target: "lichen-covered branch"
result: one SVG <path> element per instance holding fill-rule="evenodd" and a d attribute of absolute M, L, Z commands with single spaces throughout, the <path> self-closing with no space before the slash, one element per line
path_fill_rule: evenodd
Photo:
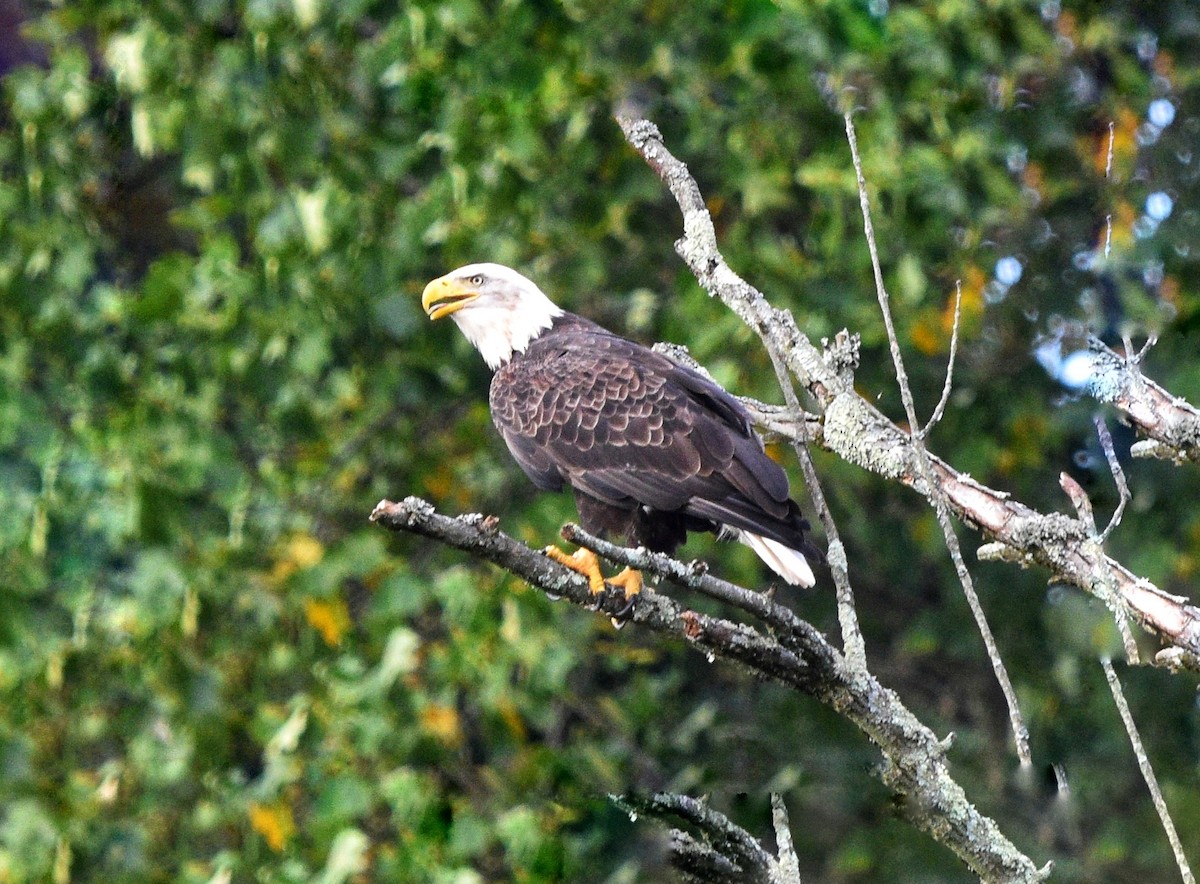
<path fill-rule="evenodd" d="M 697 884 L 768 884 L 769 879 L 758 870 L 740 865 L 715 846 L 685 830 L 674 827 L 670 833 L 670 849 L 672 866 L 678 871 L 684 881 Z"/>
<path fill-rule="evenodd" d="M 789 815 L 781 793 L 771 793 L 772 814 L 777 846 L 777 861 L 776 876 L 779 884 L 800 884 L 801 880 L 799 865 L 799 858 L 796 852 L 790 826 Z"/>
<path fill-rule="evenodd" d="M 903 705 L 897 695 L 866 673 L 847 664 L 845 657 L 812 626 L 794 615 L 763 606 L 760 619 L 774 623 L 773 632 L 697 611 L 659 592 L 645 588 L 629 617 L 633 623 L 691 644 L 707 654 L 735 662 L 762 676 L 808 695 L 837 710 L 880 747 L 885 762 L 877 769 L 884 783 L 904 796 L 903 807 L 913 823 L 955 852 L 976 874 L 987 881 L 1041 881 L 1049 872 L 1039 869 L 1006 838 L 993 820 L 977 811 L 950 773 L 944 744 Z M 439 514 L 430 503 L 412 496 L 399 503 L 380 501 L 369 518 L 390 529 L 429 537 L 500 566 L 551 595 L 616 617 L 626 603 L 621 591 L 592 597 L 585 578 L 499 531 L 495 518 L 472 515 L 455 518 Z M 701 570 L 666 557 L 634 550 L 625 552 L 653 575 L 701 583 L 706 577 Z M 774 634 L 782 622 L 788 625 L 785 635 Z M 726 583 L 743 594 L 750 591 Z"/>
<path fill-rule="evenodd" d="M 646 797 L 635 795 L 621 796 L 617 801 L 633 814 L 651 816 L 673 823 L 683 822 L 689 829 L 673 828 L 671 832 L 671 859 L 674 866 L 686 879 L 705 883 L 714 882 L 769 884 L 781 883 L 776 859 L 750 834 L 701 800 L 689 796 L 663 792 Z"/>
<path fill-rule="evenodd" d="M 632 549 L 618 546 L 593 535 L 574 524 L 567 524 L 562 530 L 564 539 L 587 548 L 614 563 L 650 573 L 683 587 L 693 589 L 748 613 L 765 623 L 788 641 L 795 635 L 806 641 L 809 650 L 819 653 L 827 646 L 823 637 L 813 626 L 800 618 L 789 608 L 774 601 L 767 595 L 744 588 L 710 575 L 705 564 L 698 561 L 685 564 L 666 555 L 641 548 Z"/>
<path fill-rule="evenodd" d="M 1141 373 L 1136 355 L 1122 357 L 1096 338 L 1088 340 L 1093 363 L 1086 389 L 1094 398 L 1119 410 L 1146 439 L 1133 445 L 1134 456 L 1148 456 L 1179 462 L 1200 462 L 1200 410 L 1183 399 L 1175 396 Z"/>
<path fill-rule="evenodd" d="M 645 119 L 617 118 L 628 141 L 667 185 L 683 213 L 684 234 L 675 248 L 706 291 L 720 299 L 761 335 L 773 351 L 783 354 L 789 368 L 824 410 L 824 427 L 816 441 L 848 462 L 908 485 L 927 497 L 932 493 L 921 473 L 910 435 L 855 392 L 851 379 L 857 353 L 853 335 L 843 334 L 822 352 L 801 332 L 790 312 L 771 307 L 761 293 L 730 270 L 719 251 L 713 225 L 698 186 L 684 163 L 669 153 L 655 124 Z M 987 555 L 1047 567 L 1057 580 L 1100 595 L 1110 584 L 1139 625 L 1177 647 L 1168 651 L 1173 665 L 1190 665 L 1200 658 L 1200 609 L 1138 577 L 1108 555 L 1079 521 L 1060 513 L 1043 514 L 969 478 L 929 452 L 931 472 L 952 512 L 1001 546 L 988 545 Z M 1108 400 L 1146 418 L 1148 426 L 1172 427 L 1171 444 L 1178 445 L 1189 439 L 1188 407 L 1142 377 L 1137 383 L 1112 383 Z M 1130 374 L 1127 364 L 1117 377 Z"/>
<path fill-rule="evenodd" d="M 778 856 L 772 856 L 756 838 L 702 800 L 673 793 L 657 793 L 651 796 L 627 795 L 613 798 L 633 815 L 652 816 L 676 825 L 671 830 L 671 863 L 687 881 L 710 884 L 801 884 L 798 860 L 793 844 L 786 809 L 780 795 L 771 795 Z"/>
<path fill-rule="evenodd" d="M 773 308 L 759 291 L 731 270 L 717 247 L 715 228 L 698 186 L 683 162 L 674 157 L 666 147 L 656 126 L 651 121 L 618 116 L 617 121 L 629 142 L 664 182 L 675 198 L 683 215 L 684 236 L 675 243 L 677 251 L 708 293 L 718 297 L 785 359 L 789 369 L 820 402 L 845 390 L 849 385 L 832 363 L 828 364 L 822 354 L 800 331 L 789 312 Z"/>

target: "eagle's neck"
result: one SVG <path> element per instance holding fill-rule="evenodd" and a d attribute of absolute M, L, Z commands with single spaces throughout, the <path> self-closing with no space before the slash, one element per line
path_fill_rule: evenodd
<path fill-rule="evenodd" d="M 494 370 L 510 361 L 515 354 L 524 353 L 534 339 L 550 328 L 556 318 L 565 312 L 539 291 L 524 292 L 519 307 L 473 305 L 468 309 L 459 310 L 451 316 L 467 339 L 476 347 L 489 367 Z"/>

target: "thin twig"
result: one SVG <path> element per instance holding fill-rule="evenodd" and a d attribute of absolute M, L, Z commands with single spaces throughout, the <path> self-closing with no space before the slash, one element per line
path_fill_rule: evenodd
<path fill-rule="evenodd" d="M 1140 364 L 1148 353 L 1157 343 L 1157 336 L 1151 333 L 1147 338 L 1143 345 L 1134 356 L 1129 357 L 1135 365 Z"/>
<path fill-rule="evenodd" d="M 941 421 L 952 391 L 953 374 L 957 351 L 960 323 L 962 294 L 961 281 L 957 279 L 955 289 L 955 301 L 953 321 L 945 382 L 941 396 L 928 422 L 917 434 L 918 439 L 923 440 L 928 437 L 931 430 Z"/>
<path fill-rule="evenodd" d="M 1111 119 L 1108 126 L 1109 132 L 1106 160 L 1105 173 L 1105 178 L 1110 179 L 1113 161 L 1115 141 L 1115 124 Z M 1106 215 L 1106 231 L 1104 251 L 1104 256 L 1106 260 L 1110 257 L 1113 227 L 1112 222 L 1112 213 Z"/>
<path fill-rule="evenodd" d="M 1114 154 L 1115 138 L 1115 122 L 1110 120 L 1108 125 L 1109 135 L 1107 150 L 1105 172 L 1105 179 L 1110 178 Z"/>
<path fill-rule="evenodd" d="M 803 454 L 798 456 L 807 487 L 817 515 L 825 532 L 827 544 L 826 561 L 834 581 L 839 625 L 842 638 L 842 646 L 848 661 L 854 670 L 867 673 L 865 641 L 859 626 L 853 590 L 848 571 L 848 561 L 844 545 L 819 481 L 809 452 L 805 449 Z"/>
<path fill-rule="evenodd" d="M 1067 495 L 1076 511 L 1078 519 L 1090 536 L 1096 537 L 1096 529 L 1093 509 L 1090 500 L 1081 485 L 1066 472 L 1060 472 L 1060 486 Z"/>
<path fill-rule="evenodd" d="M 866 178 L 863 170 L 851 113 L 847 111 L 844 115 L 845 128 L 854 167 L 864 230 L 870 256 L 877 296 L 889 343 L 890 353 L 896 372 L 902 400 L 909 423 L 913 431 L 919 429 L 915 404 L 905 367 L 889 304 L 890 299 L 883 280 L 881 263 L 879 259 L 871 216 Z"/>
<path fill-rule="evenodd" d="M 707 805 L 704 801 L 689 796 L 665 792 L 660 792 L 648 797 L 634 795 L 612 796 L 618 804 L 634 813 L 650 815 L 661 818 L 676 818 L 696 828 L 705 836 L 705 840 L 721 855 L 735 862 L 742 873 L 742 881 L 769 881 L 775 860 L 759 841 L 723 814 Z"/>
<path fill-rule="evenodd" d="M 809 451 L 806 446 L 794 441 L 793 446 L 805 478 L 805 483 L 818 518 L 826 534 L 827 546 L 827 562 L 834 578 L 839 624 L 843 641 L 843 649 L 851 666 L 865 673 L 867 669 L 865 642 L 859 623 L 854 595 L 848 572 L 848 563 L 837 526 L 827 502 Z M 766 344 L 779 384 L 785 395 L 785 400 L 793 410 L 800 410 L 800 405 L 785 363 L 776 351 L 769 335 L 760 330 L 760 334 Z"/>
<path fill-rule="evenodd" d="M 1128 622 L 1128 612 L 1116 587 L 1113 570 L 1103 555 L 1103 547 L 1097 527 L 1091 502 L 1081 485 L 1064 471 L 1060 476 L 1060 485 L 1071 501 L 1076 511 L 1079 524 L 1094 546 L 1102 554 L 1096 557 L 1099 562 L 1095 570 L 1094 594 L 1101 599 L 1112 614 L 1129 661 L 1135 664 L 1139 659 L 1139 651 Z"/>
<path fill-rule="evenodd" d="M 1021 765 L 1027 767 L 1032 764 L 1028 730 L 1024 722 L 1016 694 L 973 584 L 973 580 L 963 558 L 958 540 L 951 522 L 944 492 L 933 479 L 928 452 L 917 434 L 920 425 L 891 313 L 875 239 L 866 184 L 851 114 L 847 111 L 844 115 L 846 132 L 856 176 L 865 234 L 872 265 L 878 299 L 889 341 L 889 345 L 908 422 L 912 429 L 910 436 L 917 466 L 929 489 L 929 497 L 942 530 L 946 544 L 996 677 L 1006 701 L 1016 752 Z"/>
<path fill-rule="evenodd" d="M 1116 454 L 1111 436 L 1103 419 L 1098 415 L 1093 418 L 1099 440 L 1119 493 L 1119 503 L 1105 529 L 1096 535 L 1096 542 L 1102 545 L 1115 528 L 1120 524 L 1125 509 L 1131 497 L 1127 481 Z M 1140 653 L 1128 622 L 1128 614 L 1117 593 L 1111 569 L 1104 569 L 1103 578 L 1109 597 L 1106 601 L 1113 614 L 1129 662 L 1134 665 L 1140 661 Z M 1094 521 L 1090 530 L 1095 531 Z"/>
<path fill-rule="evenodd" d="M 1100 443 L 1119 493 L 1119 503 L 1108 524 L 1098 537 L 1099 542 L 1103 543 L 1120 523 L 1127 505 L 1131 499 L 1131 495 L 1125 475 L 1117 457 L 1111 435 L 1102 417 L 1097 414 L 1094 421 Z"/>
<path fill-rule="evenodd" d="M 1108 658 L 1102 658 L 1101 663 L 1116 705 L 1120 714 L 1140 769 L 1151 795 L 1155 807 L 1170 844 L 1183 881 L 1187 884 L 1195 884 L 1195 879 L 1183 850 L 1178 834 L 1155 775 L 1113 665 Z"/>

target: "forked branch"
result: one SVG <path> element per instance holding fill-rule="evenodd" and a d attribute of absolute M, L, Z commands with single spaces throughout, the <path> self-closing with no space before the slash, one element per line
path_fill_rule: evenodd
<path fill-rule="evenodd" d="M 683 215 L 684 236 L 676 243 L 676 250 L 708 293 L 720 299 L 761 335 L 771 351 L 781 353 L 792 373 L 824 410 L 824 427 L 818 443 L 849 462 L 910 487 L 927 497 L 934 493 L 923 473 L 910 435 L 855 392 L 843 348 L 836 343 L 822 352 L 800 331 L 791 312 L 771 307 L 761 293 L 731 270 L 719 252 L 714 227 L 698 186 L 685 165 L 668 150 L 657 127 L 647 119 L 617 118 L 626 138 L 671 191 Z M 1200 662 L 1200 610 L 1184 599 L 1165 592 L 1108 557 L 1082 522 L 1061 513 L 1044 514 L 972 479 L 929 452 L 929 471 L 953 513 L 994 542 L 980 551 L 983 556 L 1045 566 L 1057 581 L 1100 595 L 1110 586 L 1140 626 L 1176 647 L 1165 652 L 1173 666 L 1191 666 Z M 1124 409 L 1146 433 L 1149 426 L 1191 426 L 1191 407 L 1142 378 L 1143 387 L 1126 383 L 1127 365 L 1113 382 L 1107 400 Z M 1172 446 L 1186 443 L 1192 431 L 1187 428 L 1180 438 L 1169 436 Z M 1144 394 L 1159 410 L 1142 408 Z M 1155 417 L 1163 408 L 1171 418 L 1168 422 Z M 1136 419 L 1144 411 L 1145 427 Z"/>

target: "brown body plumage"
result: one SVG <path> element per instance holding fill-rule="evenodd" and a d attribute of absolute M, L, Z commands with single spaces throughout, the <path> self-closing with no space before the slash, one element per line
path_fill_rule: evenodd
<path fill-rule="evenodd" d="M 727 528 L 749 531 L 803 552 L 808 547 L 804 535 L 808 525 L 789 496 L 786 473 L 766 455 L 742 405 L 720 387 L 652 350 L 617 336 L 581 317 L 566 313 L 495 373 L 489 394 L 493 420 L 518 463 L 540 489 L 554 491 L 568 485 L 573 489 L 584 528 L 670 554 L 686 539 L 686 532 Z"/>

